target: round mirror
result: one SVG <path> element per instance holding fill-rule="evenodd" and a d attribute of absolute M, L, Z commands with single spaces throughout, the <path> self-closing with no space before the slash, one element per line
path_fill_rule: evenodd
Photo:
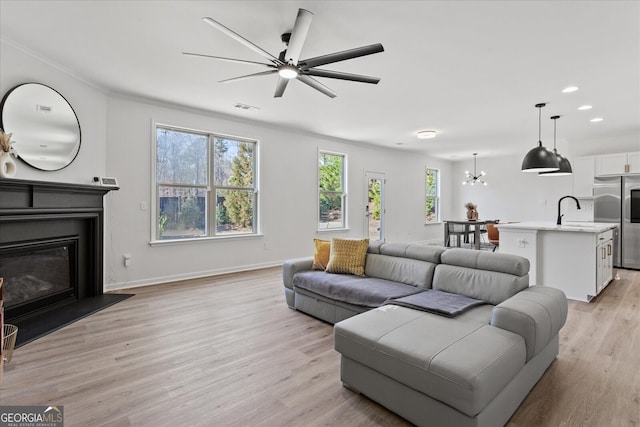
<path fill-rule="evenodd" d="M 59 93 L 46 85 L 35 83 L 26 83 L 13 88 L 2 98 L 0 126 L 6 133 L 11 133 L 15 149 L 19 157 L 28 164 L 38 169 L 49 171 L 59 170 L 69 165 L 75 158 L 79 152 L 81 140 L 81 133 L 78 119 L 73 109 L 66 99 Z"/>

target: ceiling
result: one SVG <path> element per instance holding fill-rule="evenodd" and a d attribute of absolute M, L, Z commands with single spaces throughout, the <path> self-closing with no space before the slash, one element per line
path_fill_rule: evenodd
<path fill-rule="evenodd" d="M 552 115 L 558 115 L 558 150 L 573 155 L 597 154 L 613 141 L 623 141 L 622 147 L 640 146 L 640 1 L 194 1 L 0 1 L 0 35 L 2 39 L 71 72 L 86 81 L 111 92 L 128 94 L 344 139 L 404 150 L 418 150 L 426 154 L 454 161 L 471 157 L 477 151 L 479 156 L 526 153 L 538 140 L 538 112 L 534 104 L 544 102 L 542 129 L 544 145 L 553 145 Z M 334 100 L 297 81 L 291 82 L 282 98 L 273 98 L 277 78 L 276 74 L 224 84 L 217 81 L 263 70 L 257 66 L 184 56 L 185 51 L 261 62 L 262 57 L 202 21 L 202 17 L 212 17 L 274 55 L 283 50 L 280 34 L 291 30 L 299 7 L 315 14 L 300 58 L 307 58 L 380 42 L 385 52 L 325 66 L 333 70 L 381 77 L 378 85 L 321 78 L 317 79 L 339 94 Z M 439 132 L 435 139 L 417 140 L 416 131 L 431 128 Z M 560 91 L 571 84 L 581 88 L 567 95 Z M 259 109 L 243 110 L 233 106 L 239 102 Z M 582 104 L 593 105 L 590 111 L 577 111 Z M 592 117 L 603 117 L 603 122 L 590 123 Z"/>

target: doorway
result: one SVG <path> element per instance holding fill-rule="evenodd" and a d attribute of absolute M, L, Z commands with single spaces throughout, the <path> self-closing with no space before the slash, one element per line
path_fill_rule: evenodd
<path fill-rule="evenodd" d="M 372 241 L 385 240 L 385 209 L 384 205 L 385 195 L 385 177 L 384 173 L 370 172 L 365 172 L 366 191 L 365 210 L 365 235 Z"/>

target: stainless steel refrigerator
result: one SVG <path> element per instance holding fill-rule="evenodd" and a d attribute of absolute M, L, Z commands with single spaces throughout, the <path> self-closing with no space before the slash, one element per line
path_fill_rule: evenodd
<path fill-rule="evenodd" d="M 601 177 L 595 178 L 594 187 L 594 222 L 612 222 L 618 224 L 618 235 L 614 237 L 614 266 L 632 269 L 640 269 L 640 175 L 627 175 L 623 176 Z"/>

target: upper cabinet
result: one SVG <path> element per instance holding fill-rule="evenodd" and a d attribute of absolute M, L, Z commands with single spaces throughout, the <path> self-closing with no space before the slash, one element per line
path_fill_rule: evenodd
<path fill-rule="evenodd" d="M 635 152 L 633 153 L 622 153 L 597 156 L 595 159 L 595 176 L 610 175 L 619 175 L 629 173 L 640 173 L 640 152 Z"/>
<path fill-rule="evenodd" d="M 640 152 L 636 152 L 632 153 L 628 153 L 628 163 L 630 168 L 630 172 L 628 173 L 640 173 Z"/>
<path fill-rule="evenodd" d="M 573 181 L 573 196 L 579 198 L 591 198 L 593 195 L 593 188 L 595 172 L 595 165 L 596 161 L 594 157 L 581 157 L 572 159 Z"/>

